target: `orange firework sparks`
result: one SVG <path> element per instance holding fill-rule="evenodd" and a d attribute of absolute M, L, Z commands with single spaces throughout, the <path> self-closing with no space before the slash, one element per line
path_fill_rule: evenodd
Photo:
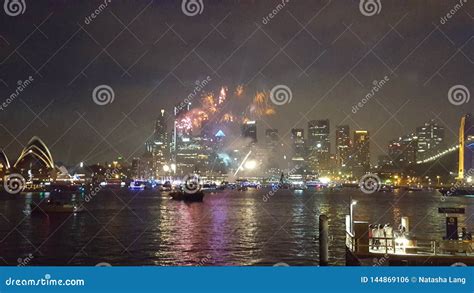
<path fill-rule="evenodd" d="M 241 97 L 244 91 L 244 89 L 243 85 L 238 85 L 236 89 L 235 94 L 237 97 Z"/>
<path fill-rule="evenodd" d="M 222 87 L 219 95 L 218 103 L 219 105 L 223 103 L 224 102 L 226 98 L 226 94 L 227 88 Z"/>

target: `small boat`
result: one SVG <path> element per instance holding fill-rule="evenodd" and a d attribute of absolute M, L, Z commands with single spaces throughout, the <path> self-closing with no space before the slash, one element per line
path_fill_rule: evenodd
<path fill-rule="evenodd" d="M 410 191 L 416 192 L 423 191 L 423 188 L 421 186 L 413 185 L 414 186 L 409 186 L 408 189 Z"/>
<path fill-rule="evenodd" d="M 170 193 L 170 195 L 173 200 L 177 200 L 191 202 L 202 202 L 204 197 L 204 192 L 202 191 L 198 191 L 194 193 L 190 193 L 180 190 L 175 190 Z"/>
<path fill-rule="evenodd" d="M 384 192 L 393 192 L 394 188 L 392 185 L 388 185 L 385 184 L 381 185 L 381 186 L 379 191 Z"/>
<path fill-rule="evenodd" d="M 146 186 L 146 181 L 139 180 L 135 180 L 131 182 L 129 186 L 129 189 L 134 190 L 144 190 Z"/>
<path fill-rule="evenodd" d="M 28 210 L 24 210 L 25 214 L 29 214 L 33 213 L 37 214 L 48 213 L 46 214 L 67 213 L 78 213 L 83 211 L 83 207 L 76 204 L 70 203 L 65 203 L 58 201 L 48 199 L 47 202 L 41 203 L 35 208 Z"/>

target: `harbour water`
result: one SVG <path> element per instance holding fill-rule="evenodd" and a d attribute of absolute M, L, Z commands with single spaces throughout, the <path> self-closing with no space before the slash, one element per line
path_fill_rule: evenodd
<path fill-rule="evenodd" d="M 115 266 L 146 265 L 173 266 L 197 265 L 212 266 L 240 266 L 257 265 L 270 266 L 283 263 L 292 266 L 318 266 L 318 216 L 325 213 L 329 218 L 330 265 L 345 265 L 345 215 L 349 213 L 351 199 L 358 200 L 354 210 L 354 220 L 366 220 L 370 223 L 383 224 L 390 223 L 397 228 L 402 216 L 409 216 L 412 233 L 417 237 L 425 239 L 441 239 L 445 233 L 445 215 L 438 213 L 438 207 L 461 207 L 466 209 L 464 215 L 458 215 L 459 226 L 474 230 L 474 198 L 462 197 L 444 198 L 436 191 L 411 192 L 399 190 L 389 193 L 364 194 L 358 190 L 349 188 L 335 191 L 325 190 L 308 190 L 302 191 L 280 190 L 271 196 L 268 189 L 242 191 L 226 190 L 207 193 L 202 203 L 186 203 L 172 200 L 156 191 L 109 190 L 100 192 L 85 204 L 85 211 L 74 215 L 26 215 L 22 212 L 29 203 L 41 201 L 45 194 L 31 193 L 12 196 L 4 194 L 0 195 L 0 261 L 5 265 L 16 265 L 28 258 L 28 265 L 95 265 L 99 263 L 107 263 Z"/>

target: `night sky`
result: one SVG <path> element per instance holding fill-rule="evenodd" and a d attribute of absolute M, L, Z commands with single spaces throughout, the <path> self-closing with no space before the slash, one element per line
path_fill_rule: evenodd
<path fill-rule="evenodd" d="M 444 25 L 440 21 L 459 1 L 395 1 L 381 0 L 381 13 L 364 17 L 359 8 L 359 1 L 342 1 L 290 0 L 266 25 L 261 21 L 282 1 L 220 1 L 203 0 L 203 12 L 195 16 L 187 16 L 182 12 L 181 1 L 111 1 L 103 11 L 87 25 L 86 20 L 103 1 L 41 1 L 25 0 L 26 8 L 23 14 L 12 17 L 0 10 L 0 102 L 4 101 L 16 90 L 17 82 L 32 77 L 33 81 L 19 96 L 0 112 L 0 144 L 12 161 L 18 156 L 21 149 L 34 134 L 40 136 L 51 149 L 54 159 L 69 164 L 102 162 L 122 155 L 126 159 L 143 154 L 144 143 L 152 133 L 154 121 L 162 108 L 170 111 L 193 91 L 195 81 L 211 77 L 207 90 L 218 91 L 221 85 L 233 89 L 239 84 L 244 84 L 244 97 L 233 105 L 237 110 L 239 102 L 243 107 L 257 91 L 269 91 L 276 85 L 287 85 L 293 93 L 291 103 L 276 107 L 277 115 L 263 117 L 258 121 L 259 139 L 264 140 L 264 128 L 278 128 L 283 136 L 293 127 L 307 128 L 307 120 L 330 119 L 333 137 L 336 124 L 350 124 L 351 130 L 366 129 L 372 133 L 372 161 L 385 150 L 389 140 L 413 131 L 415 127 L 434 117 L 445 127 L 448 143 L 454 143 L 461 115 L 472 110 L 473 101 L 457 106 L 448 101 L 448 90 L 455 85 L 463 85 L 474 92 L 474 4 L 468 0 Z M 115 93 L 114 102 L 103 106 L 96 105 L 92 98 L 93 89 L 102 84 L 112 87 Z M 371 90 L 373 80 L 382 80 L 386 75 L 389 80 L 365 106 L 354 114 L 351 109 Z"/>

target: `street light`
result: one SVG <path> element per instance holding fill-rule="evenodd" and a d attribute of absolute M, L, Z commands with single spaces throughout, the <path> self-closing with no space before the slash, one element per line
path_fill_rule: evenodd
<path fill-rule="evenodd" d="M 357 201 L 356 200 L 352 200 L 350 206 L 350 232 L 353 234 L 354 233 L 353 228 L 353 224 L 354 220 L 353 219 L 354 207 L 357 203 Z"/>

